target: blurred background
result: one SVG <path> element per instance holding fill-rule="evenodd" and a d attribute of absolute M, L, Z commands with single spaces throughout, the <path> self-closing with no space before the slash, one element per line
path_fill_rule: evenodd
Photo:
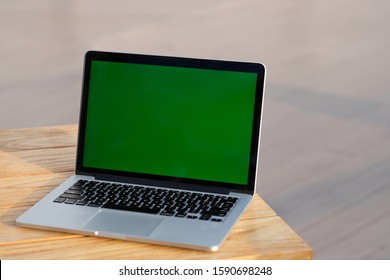
<path fill-rule="evenodd" d="M 389 88 L 390 46 L 390 2 L 385 0 L 364 1 L 360 0 L 281 0 L 277 1 L 265 0 L 168 0 L 162 1 L 104 0 L 0 0 L 0 129 L 18 128 L 77 123 L 78 117 L 84 52 L 91 49 L 112 51 L 262 62 L 268 68 L 264 112 L 258 192 L 277 213 L 312 247 L 315 259 L 390 259 L 390 95 Z"/>

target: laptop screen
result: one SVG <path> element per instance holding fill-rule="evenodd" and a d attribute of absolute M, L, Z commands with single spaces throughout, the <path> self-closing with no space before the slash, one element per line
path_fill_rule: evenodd
<path fill-rule="evenodd" d="M 91 59 L 86 84 L 87 98 L 84 98 L 86 109 L 84 113 L 85 122 L 82 157 L 82 166 L 87 169 L 123 172 L 127 174 L 149 175 L 164 178 L 173 178 L 243 185 L 247 185 L 250 175 L 252 146 L 256 104 L 256 95 L 258 88 L 258 73 L 247 71 L 237 71 L 221 69 L 213 69 L 183 65 L 170 65 L 147 63 L 98 60 Z"/>

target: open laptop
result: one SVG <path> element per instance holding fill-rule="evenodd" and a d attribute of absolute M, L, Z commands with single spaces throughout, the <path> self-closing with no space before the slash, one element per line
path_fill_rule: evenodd
<path fill-rule="evenodd" d="M 96 236 L 215 251 L 219 248 L 236 222 L 250 203 L 255 192 L 265 73 L 263 64 L 253 63 L 90 51 L 85 54 L 85 60 L 75 174 L 16 219 L 19 226 L 77 233 Z"/>

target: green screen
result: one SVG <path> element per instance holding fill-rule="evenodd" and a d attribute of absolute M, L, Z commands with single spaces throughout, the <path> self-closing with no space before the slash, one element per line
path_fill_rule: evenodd
<path fill-rule="evenodd" d="M 89 167 L 177 177 L 240 184 L 247 184 L 250 154 L 257 74 L 216 70 L 98 61 L 92 61 L 90 78 L 85 136 L 83 166 Z"/>

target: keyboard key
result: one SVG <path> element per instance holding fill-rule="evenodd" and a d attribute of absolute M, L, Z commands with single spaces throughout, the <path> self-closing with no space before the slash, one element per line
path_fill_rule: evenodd
<path fill-rule="evenodd" d="M 114 203 L 106 203 L 101 207 L 103 208 L 107 208 L 112 209 L 129 211 L 146 213 L 155 214 L 156 214 L 160 211 L 158 209 L 150 208 L 139 207 L 122 205 L 118 205 Z"/>
<path fill-rule="evenodd" d="M 65 193 L 61 195 L 60 198 L 72 199 L 76 199 L 76 200 L 80 198 L 80 195 L 71 194 L 67 194 Z"/>
<path fill-rule="evenodd" d="M 54 202 L 58 203 L 62 203 L 67 199 L 63 198 L 58 198 L 53 201 Z"/>
<path fill-rule="evenodd" d="M 164 211 L 161 212 L 160 215 L 165 216 L 173 216 L 174 214 L 174 212 L 169 212 L 164 210 Z"/>
<path fill-rule="evenodd" d="M 223 211 L 210 210 L 208 211 L 202 211 L 202 215 L 208 215 L 212 216 L 225 217 L 227 214 L 227 212 Z"/>
<path fill-rule="evenodd" d="M 187 215 L 186 214 L 182 213 L 178 213 L 174 216 L 177 217 L 183 218 Z"/>
<path fill-rule="evenodd" d="M 196 219 L 199 217 L 192 215 L 187 215 L 187 218 L 192 219 Z"/>
<path fill-rule="evenodd" d="M 100 205 L 96 203 L 91 203 L 93 202 L 87 204 L 89 205 L 86 206 L 93 207 L 99 207 Z"/>
<path fill-rule="evenodd" d="M 80 195 L 82 192 L 80 188 L 80 190 L 70 189 L 68 190 L 63 194 L 71 194 Z"/>
<path fill-rule="evenodd" d="M 83 200 L 79 200 L 81 201 L 77 201 L 76 204 L 77 205 L 83 206 L 88 204 L 88 202 Z"/>
<path fill-rule="evenodd" d="M 210 220 L 211 218 L 211 216 L 207 215 L 203 215 L 199 217 L 199 220 Z"/>
<path fill-rule="evenodd" d="M 200 212 L 200 208 L 195 208 L 197 209 L 189 209 L 189 211 L 187 212 L 194 214 L 198 214 Z"/>
<path fill-rule="evenodd" d="M 75 204 L 77 200 L 78 199 L 67 199 L 63 202 L 66 204 Z"/>
<path fill-rule="evenodd" d="M 73 186 L 80 186 L 84 185 L 87 181 L 83 180 L 80 180 L 76 182 Z"/>

